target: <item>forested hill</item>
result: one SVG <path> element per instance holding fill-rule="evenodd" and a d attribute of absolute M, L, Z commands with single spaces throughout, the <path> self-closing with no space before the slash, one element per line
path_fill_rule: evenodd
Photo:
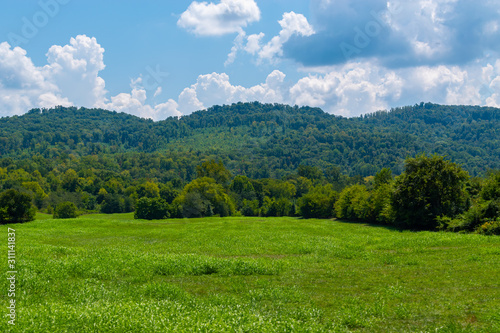
<path fill-rule="evenodd" d="M 500 109 L 471 106 L 446 106 L 422 103 L 414 106 L 394 109 L 388 112 L 380 112 L 356 118 L 346 118 L 330 115 L 317 108 L 299 107 L 254 102 L 213 107 L 179 119 L 173 118 L 156 122 L 125 114 L 96 109 L 74 108 L 35 109 L 22 116 L 9 117 L 0 119 L 0 167 L 6 167 L 15 161 L 37 157 L 53 160 L 117 154 L 123 157 L 143 153 L 170 158 L 186 157 L 200 159 L 221 158 L 234 174 L 243 173 L 253 178 L 280 177 L 297 169 L 300 164 L 314 165 L 326 170 L 334 165 L 346 174 L 366 176 L 374 174 L 383 167 L 389 167 L 396 173 L 401 173 L 404 159 L 422 152 L 446 155 L 453 161 L 461 164 L 473 175 L 483 174 L 487 169 L 500 169 Z"/>

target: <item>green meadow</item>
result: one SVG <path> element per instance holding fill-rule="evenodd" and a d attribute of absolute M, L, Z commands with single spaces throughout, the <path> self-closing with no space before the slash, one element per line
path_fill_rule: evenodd
<path fill-rule="evenodd" d="M 0 267 L 3 276 L 7 276 L 7 228 L 16 229 L 16 326 L 8 325 L 7 311 L 9 282 L 4 278 L 0 284 L 2 305 L 0 331 L 25 332 L 489 332 L 500 332 L 500 237 L 450 233 L 401 231 L 384 227 L 327 220 L 307 220 L 292 218 L 246 218 L 241 217 L 151 221 L 134 220 L 132 214 L 83 216 L 77 219 L 57 220 L 40 214 L 35 222 L 0 227 L 3 258 Z"/>

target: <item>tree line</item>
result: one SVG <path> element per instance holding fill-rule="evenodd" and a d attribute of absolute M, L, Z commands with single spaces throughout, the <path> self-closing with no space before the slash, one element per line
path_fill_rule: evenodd
<path fill-rule="evenodd" d="M 281 179 L 253 179 L 243 175 L 233 175 L 220 160 L 210 159 L 197 166 L 194 178 L 185 184 L 180 179 L 164 182 L 147 181 L 140 184 L 126 187 L 117 180 L 104 182 L 101 188 L 93 193 L 85 192 L 85 186 L 89 184 L 72 169 L 65 172 L 59 180 L 59 188 L 55 188 L 55 197 L 61 196 L 55 206 L 43 204 L 51 201 L 43 188 L 53 183 L 36 172 L 31 176 L 14 169 L 13 177 L 28 177 L 0 194 L 0 220 L 4 222 L 24 222 L 34 219 L 34 205 L 47 212 L 53 213 L 55 218 L 75 217 L 80 212 L 118 213 L 135 211 L 135 218 L 142 219 L 194 218 L 213 216 L 300 216 L 304 218 L 337 218 L 346 220 L 380 224 L 414 230 L 443 230 L 489 234 L 500 234 L 500 171 L 491 171 L 486 178 L 472 177 L 458 165 L 438 155 L 419 155 L 414 158 L 406 159 L 403 173 L 395 178 L 389 168 L 382 169 L 373 176 L 363 178 L 346 176 L 337 169 L 323 170 L 315 166 L 300 165 L 295 172 Z M 0 175 L 2 186 L 13 185 L 8 171 Z"/>

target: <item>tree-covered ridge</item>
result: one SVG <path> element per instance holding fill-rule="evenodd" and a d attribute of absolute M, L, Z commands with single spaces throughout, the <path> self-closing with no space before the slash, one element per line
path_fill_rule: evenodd
<path fill-rule="evenodd" d="M 105 154 L 114 159 L 115 153 L 160 153 L 170 158 L 191 153 L 200 160 L 212 157 L 221 158 L 233 173 L 247 175 L 253 178 L 282 177 L 297 169 L 300 164 L 315 165 L 324 170 L 337 165 L 345 174 L 368 176 L 385 167 L 391 168 L 396 175 L 402 172 L 405 158 L 424 152 L 449 156 L 455 162 L 460 164 L 473 175 L 485 174 L 486 170 L 500 168 L 500 109 L 471 106 L 445 106 L 422 103 L 418 105 L 379 112 L 356 118 L 346 118 L 330 115 L 317 108 L 290 106 L 275 104 L 263 104 L 255 102 L 214 107 L 179 118 L 172 118 L 156 122 L 125 114 L 96 109 L 74 108 L 35 109 L 24 115 L 0 119 L 0 153 L 2 157 L 10 157 L 16 160 L 31 158 L 34 154 L 53 161 L 70 155 L 77 158 Z"/>

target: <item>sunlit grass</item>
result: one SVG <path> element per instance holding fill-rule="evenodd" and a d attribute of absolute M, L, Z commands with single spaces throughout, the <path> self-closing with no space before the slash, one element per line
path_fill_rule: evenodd
<path fill-rule="evenodd" d="M 52 220 L 49 216 L 24 225 L 15 225 L 18 262 L 18 319 L 14 331 L 25 332 L 199 332 L 437 332 L 500 332 L 500 238 L 449 233 L 403 232 L 387 228 L 325 220 L 303 220 L 292 218 L 213 218 L 188 220 L 134 221 L 131 214 L 115 215 L 90 215 L 68 220 Z M 0 331 L 9 330 L 5 317 L 0 323 Z M 7 304 L 7 292 L 1 292 L 2 303 Z M 7 281 L 2 281 L 0 290 L 7 290 Z M 5 238 L 7 226 L 1 226 Z M 0 269 L 7 271 L 6 263 Z"/>

